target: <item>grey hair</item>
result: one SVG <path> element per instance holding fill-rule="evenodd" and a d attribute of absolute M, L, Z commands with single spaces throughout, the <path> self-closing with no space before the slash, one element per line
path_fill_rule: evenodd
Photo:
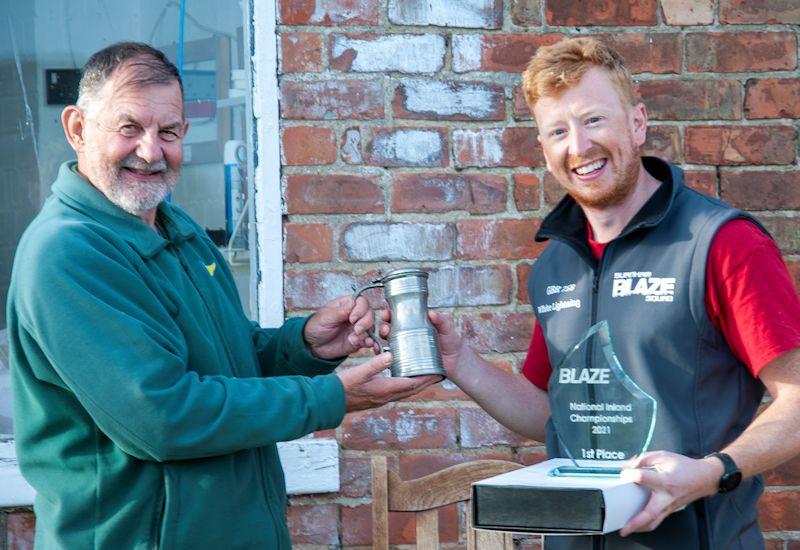
<path fill-rule="evenodd" d="M 125 80 L 124 86 L 139 87 L 155 84 L 169 84 L 177 80 L 183 97 L 183 83 L 177 67 L 160 51 L 146 44 L 137 42 L 120 42 L 111 45 L 93 54 L 83 67 L 79 88 L 79 93 L 77 104 L 81 109 L 86 110 L 97 96 L 100 90 L 116 71 L 123 66 L 131 70 L 131 75 Z"/>

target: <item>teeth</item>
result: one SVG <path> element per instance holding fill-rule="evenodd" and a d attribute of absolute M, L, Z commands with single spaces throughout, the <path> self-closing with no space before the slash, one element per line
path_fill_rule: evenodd
<path fill-rule="evenodd" d="M 602 159 L 575 169 L 575 172 L 579 175 L 585 175 L 591 172 L 598 170 L 604 166 L 605 160 Z"/>

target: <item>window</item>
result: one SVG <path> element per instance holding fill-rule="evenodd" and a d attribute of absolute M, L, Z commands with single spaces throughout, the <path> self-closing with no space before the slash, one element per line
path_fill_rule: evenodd
<path fill-rule="evenodd" d="M 81 67 L 92 53 L 117 41 L 143 41 L 161 49 L 182 70 L 185 92 L 185 113 L 191 124 L 184 146 L 184 167 L 171 201 L 188 212 L 208 233 L 230 260 L 246 311 L 255 317 L 251 261 L 249 166 L 253 166 L 248 136 L 252 135 L 249 78 L 249 14 L 243 13 L 240 3 L 197 0 L 184 3 L 185 10 L 178 1 L 136 0 L 124 3 L 101 0 L 36 0 L 1 4 L 0 23 L 5 32 L 0 33 L 0 93 L 5 100 L 0 115 L 0 303 L 0 466 L 10 460 L 12 422 L 5 309 L 13 257 L 21 234 L 49 196 L 51 184 L 62 162 L 75 158 L 65 139 L 59 118 L 65 105 L 75 102 Z"/>
<path fill-rule="evenodd" d="M 170 199 L 203 225 L 231 262 L 245 309 L 264 326 L 277 326 L 283 321 L 282 262 L 281 215 L 275 4 L 267 1 L 251 4 L 190 0 L 184 13 L 178 1 L 135 0 L 129 3 L 113 3 L 102 0 L 34 0 L 30 2 L 4 3 L 0 9 L 0 24 L 12 31 L 0 34 L 0 91 L 5 99 L 0 120 L 0 237 L 0 480 L 0 506 L 29 503 L 31 497 L 14 464 L 5 310 L 12 259 L 19 237 L 50 193 L 49 188 L 61 163 L 74 158 L 61 129 L 60 114 L 65 104 L 74 102 L 79 72 L 89 55 L 107 45 L 122 40 L 145 41 L 163 50 L 183 71 L 187 115 L 191 127 L 185 143 L 183 176 Z M 334 439 L 308 439 L 279 446 L 290 493 L 328 492 L 338 490 L 338 446 Z M 262 100 L 257 118 L 252 115 L 250 76 L 251 41 L 254 45 Z M 258 250 L 253 220 L 257 219 L 265 246 Z M 254 140 L 258 148 L 259 178 L 254 177 Z M 257 210 L 253 200 L 254 191 L 260 191 Z M 256 269 L 261 274 L 256 286 Z"/>

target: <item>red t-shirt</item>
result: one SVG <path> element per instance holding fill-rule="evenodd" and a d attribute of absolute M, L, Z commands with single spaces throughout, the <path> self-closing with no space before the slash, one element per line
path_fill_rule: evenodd
<path fill-rule="evenodd" d="M 786 352 L 800 346 L 800 299 L 776 243 L 753 224 L 743 219 L 734 219 L 723 225 L 713 239 L 709 252 L 706 273 L 706 309 L 712 323 L 722 334 L 736 357 L 756 376 L 766 364 Z M 523 375 L 537 386 L 545 390 L 552 370 L 541 326 L 536 323 L 528 353 L 522 368 Z M 607 244 L 594 242 L 589 230 L 589 246 L 598 260 Z"/>

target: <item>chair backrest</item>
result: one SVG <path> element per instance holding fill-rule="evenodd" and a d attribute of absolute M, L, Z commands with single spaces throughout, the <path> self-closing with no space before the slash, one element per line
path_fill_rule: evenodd
<path fill-rule="evenodd" d="M 387 469 L 387 457 L 375 455 L 372 459 L 372 489 L 373 549 L 387 550 L 389 545 L 388 512 L 393 511 L 415 512 L 417 546 L 418 550 L 439 550 L 438 508 L 458 502 L 466 502 L 467 516 L 466 529 L 468 550 L 512 550 L 512 536 L 507 533 L 475 531 L 471 528 L 471 484 L 476 481 L 520 468 L 521 464 L 500 460 L 480 460 L 454 465 L 429 475 L 414 480 L 402 481 L 396 472 Z"/>

